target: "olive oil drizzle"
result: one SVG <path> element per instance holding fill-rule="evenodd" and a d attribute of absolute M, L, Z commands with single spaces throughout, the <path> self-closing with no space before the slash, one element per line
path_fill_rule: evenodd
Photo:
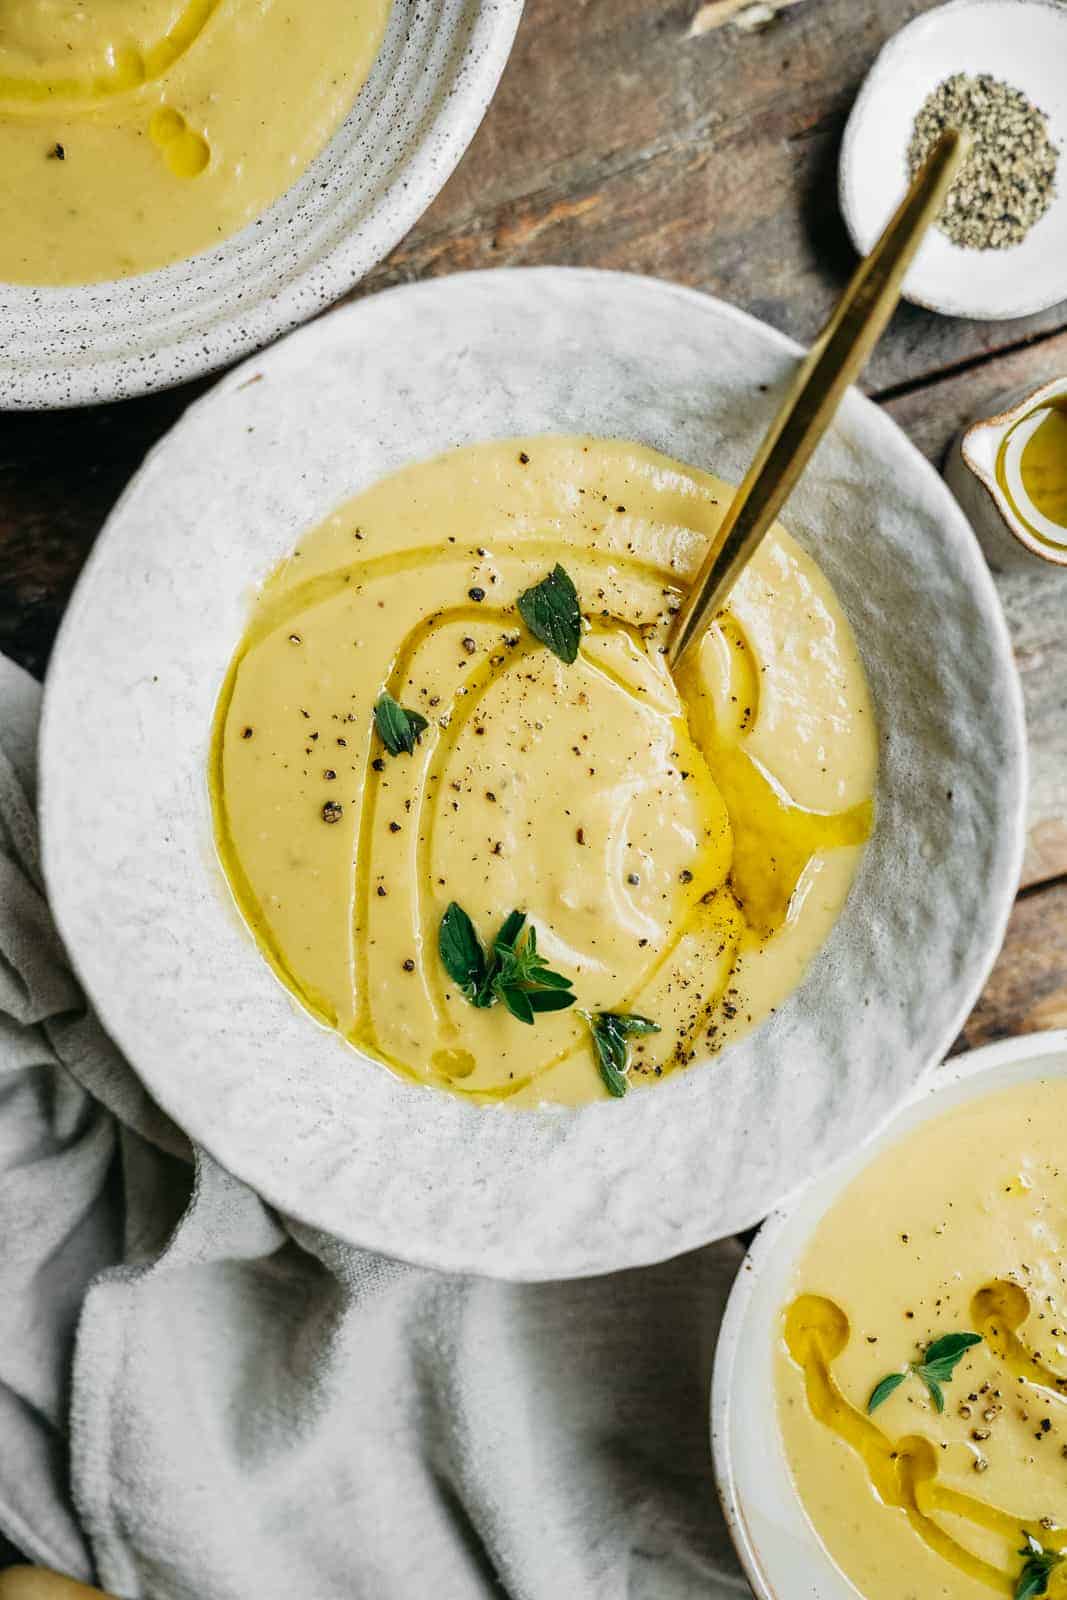
<path fill-rule="evenodd" d="M 759 673 L 743 630 L 729 615 L 718 619 L 730 645 L 739 719 L 734 727 L 722 727 L 688 664 L 678 676 L 692 739 L 725 803 L 733 830 L 734 856 L 729 883 L 714 892 L 727 921 L 742 923 L 732 947 L 734 960 L 746 924 L 762 939 L 787 917 L 791 895 L 807 862 L 818 852 L 867 840 L 874 810 L 869 800 L 840 813 L 820 814 L 796 805 L 740 746 L 741 735 L 754 725 L 759 710 Z M 224 735 L 240 664 L 261 643 L 349 589 L 354 593 L 380 578 L 473 562 L 483 554 L 476 545 L 422 545 L 329 570 L 284 591 L 259 610 L 230 666 L 215 713 L 209 779 L 219 855 L 244 918 L 276 974 L 312 1012 L 333 1028 L 339 1025 L 334 1009 L 290 972 L 233 844 L 225 800 Z M 518 645 L 500 647 L 426 732 L 419 781 L 411 812 L 418 831 L 414 934 L 418 975 L 439 1023 L 449 1034 L 443 985 L 433 961 L 422 958 L 434 940 L 426 925 L 426 886 L 429 882 L 436 814 L 442 775 L 451 749 L 499 672 L 492 658 L 505 650 L 508 666 L 538 645 L 522 636 Z M 354 1022 L 345 1037 L 369 1049 L 402 1074 L 420 1081 L 447 1081 L 395 1058 L 381 1043 L 372 1015 L 367 940 L 358 936 L 368 928 L 373 876 L 373 838 L 382 782 L 368 743 L 352 861 L 351 909 Z M 510 631 L 521 626 L 510 611 L 481 602 L 432 613 L 414 626 L 399 647 L 387 679 L 387 690 L 401 699 L 420 648 L 444 625 L 494 620 Z M 579 552 L 582 566 L 657 584 L 669 583 L 668 597 L 678 596 L 676 566 L 594 546 Z M 494 542 L 497 557 L 575 560 L 573 543 L 535 535 Z M 506 1100 L 570 1057 L 583 1043 L 580 1035 L 552 1058 L 499 1090 L 468 1089 L 450 1078 L 448 1086 L 476 1101 Z M 691 925 L 701 897 L 695 894 L 688 918 L 679 918 L 669 939 L 619 1005 L 629 1007 L 672 956 Z M 623 629 L 638 649 L 647 650 L 646 633 L 627 620 L 610 614 L 590 624 L 593 634 Z M 608 664 L 585 655 L 586 663 L 629 694 L 635 691 Z M 710 1021 L 724 995 L 710 994 L 695 1032 Z M 759 862 L 771 865 L 771 888 L 760 883 Z"/>
<path fill-rule="evenodd" d="M 1067 396 L 1060 395 L 1039 405 L 1027 413 L 1012 426 L 1000 444 L 995 469 L 998 485 L 1019 518 L 1033 537 L 1053 549 L 1060 549 L 1067 540 Z M 1036 526 L 1018 502 L 1009 477 L 1008 457 L 1018 431 L 1040 412 L 1045 414 L 1024 445 L 1018 461 L 1018 471 L 1023 490 L 1036 511 L 1057 529 L 1062 529 L 1062 538 L 1053 538 L 1048 531 Z"/>
<path fill-rule="evenodd" d="M 145 51 L 134 45 L 112 46 L 108 53 L 110 61 L 84 73 L 49 79 L 30 75 L 0 74 L 0 102 L 26 112 L 40 110 L 53 111 L 65 102 L 72 102 L 87 109 L 106 100 L 130 93 L 164 76 L 196 42 L 221 4 L 221 0 L 188 0 L 186 7 L 165 34 Z"/>
<path fill-rule="evenodd" d="M 536 641 L 522 635 L 513 645 L 502 643 L 440 717 L 420 778 L 413 810 L 418 840 L 413 937 L 415 948 L 421 951 L 433 940 L 426 923 L 425 890 L 431 878 L 435 831 L 446 765 L 464 729 L 495 682 L 505 657 L 507 669 L 542 648 Z M 372 767 L 368 775 L 365 801 L 359 818 L 355 881 L 360 886 L 355 947 L 361 952 L 358 986 L 359 1005 L 350 1041 L 384 1053 L 374 1021 L 367 961 L 367 941 L 358 935 L 369 928 L 372 871 L 371 854 L 381 777 Z M 511 612 L 482 603 L 451 608 L 421 620 L 402 642 L 385 688 L 398 697 L 410 678 L 420 648 L 444 626 L 496 621 L 506 628 L 515 623 Z M 619 1003 L 628 1008 L 672 956 L 687 931 L 704 889 L 719 890 L 719 884 L 705 886 L 697 882 L 689 917 L 677 919 L 672 934 Z M 583 1041 L 579 1032 L 574 1041 L 540 1068 L 496 1091 L 465 1089 L 461 1081 L 452 1085 L 457 1091 L 481 1100 L 508 1098 L 574 1054 Z M 447 1013 L 445 986 L 435 962 L 416 965 L 439 1028 L 454 1037 L 460 1030 Z M 639 629 L 621 618 L 608 624 L 599 619 L 589 627 L 592 635 L 606 636 L 617 630 L 625 632 L 636 649 L 643 650 L 644 641 Z M 640 697 L 624 677 L 602 662 L 585 655 L 586 665 L 640 703 Z M 709 1017 L 723 996 L 714 994 L 704 1008 Z M 688 737 L 683 723 L 675 731 Z"/>
<path fill-rule="evenodd" d="M 335 1010 L 323 995 L 300 981 L 292 971 L 274 935 L 261 903 L 250 882 L 233 840 L 226 799 L 224 760 L 224 735 L 241 662 L 248 652 L 242 651 L 231 662 L 217 702 L 212 731 L 208 772 L 208 788 L 213 817 L 216 849 L 235 903 L 270 966 L 282 983 L 296 995 L 307 1009 L 330 1027 L 337 1028 L 338 1020 Z"/>
<path fill-rule="evenodd" d="M 820 813 L 798 806 L 740 743 L 742 734 L 754 725 L 758 716 L 758 694 L 751 685 L 758 678 L 749 644 L 733 618 L 726 618 L 724 631 L 731 646 L 732 690 L 739 710 L 732 728 L 720 717 L 701 684 L 694 651 L 684 658 L 676 674 L 694 740 L 702 751 L 725 800 L 734 832 L 734 856 L 730 879 L 750 925 L 762 938 L 771 935 L 787 918 L 792 897 L 806 865 L 818 852 L 866 842 L 873 824 L 873 804 L 869 799 L 838 813 Z"/>
<path fill-rule="evenodd" d="M 1012 1595 L 1017 1573 L 1006 1572 L 970 1552 L 933 1520 L 935 1512 L 947 1513 L 1016 1543 L 1026 1533 L 1054 1552 L 1067 1551 L 1067 1527 L 1049 1527 L 1040 1520 L 1016 1516 L 938 1482 L 938 1455 L 930 1439 L 914 1434 L 895 1440 L 845 1397 L 832 1374 L 832 1363 L 848 1345 L 851 1331 L 847 1315 L 835 1302 L 822 1296 L 802 1294 L 789 1305 L 785 1318 L 785 1339 L 790 1355 L 803 1373 L 807 1403 L 813 1415 L 847 1444 L 862 1460 L 876 1495 L 885 1507 L 902 1511 L 922 1541 L 958 1570 L 1001 1593 Z M 971 1306 L 984 1308 L 987 1329 L 991 1318 L 1000 1318 L 1005 1301 L 999 1281 L 977 1291 Z M 1029 1312 L 1029 1302 L 1022 1288 L 1010 1284 L 1012 1316 L 1018 1311 L 1020 1295 Z"/>
<path fill-rule="evenodd" d="M 1067 1402 L 1067 1378 L 1058 1375 L 1028 1351 L 1017 1335 L 1030 1313 L 1029 1298 L 1022 1286 L 1009 1280 L 995 1280 L 976 1291 L 971 1303 L 972 1319 L 991 1350 L 1017 1379 L 1044 1389 L 1061 1402 Z"/>
<path fill-rule="evenodd" d="M 424 908 L 425 886 L 429 880 L 438 794 L 447 757 L 497 675 L 491 656 L 477 674 L 464 685 L 465 695 L 453 697 L 445 714 L 438 718 L 425 758 L 412 814 L 418 834 L 418 867 L 415 888 L 415 946 L 421 950 L 427 937 Z M 395 696 L 402 694 L 421 646 L 444 626 L 495 619 L 504 622 L 506 617 L 501 609 L 472 604 L 453 608 L 421 620 L 402 643 L 386 683 L 387 691 Z M 359 821 L 359 843 L 356 862 L 356 877 L 360 895 L 358 925 L 365 931 L 369 923 L 373 827 L 380 787 L 380 775 L 372 769 Z M 357 938 L 361 959 L 357 1020 L 353 1032 L 354 1042 L 369 1042 L 380 1050 L 372 1016 L 366 942 Z M 418 969 L 438 1024 L 450 1032 L 458 1031 L 446 1016 L 444 987 L 435 963 L 421 962 Z M 508 651 L 509 664 L 538 647 L 530 644 Z M 430 786 L 436 786 L 432 804 L 426 804 Z"/>

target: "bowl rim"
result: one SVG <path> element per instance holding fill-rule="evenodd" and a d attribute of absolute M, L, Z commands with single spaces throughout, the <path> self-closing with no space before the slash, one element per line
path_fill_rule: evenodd
<path fill-rule="evenodd" d="M 714 1357 L 709 1409 L 710 1438 L 716 1492 L 738 1559 L 757 1600 L 795 1600 L 772 1586 L 761 1564 L 758 1544 L 750 1530 L 734 1469 L 731 1436 L 734 1368 L 751 1301 L 761 1277 L 792 1217 L 793 1206 L 800 1198 L 810 1199 L 825 1189 L 826 1202 L 819 1214 L 819 1220 L 849 1184 L 894 1141 L 898 1123 L 917 1107 L 929 1103 L 929 1110 L 916 1127 L 938 1115 L 938 1102 L 962 1083 L 969 1083 L 1016 1063 L 1022 1065 L 1067 1051 L 1067 1027 L 1012 1035 L 943 1061 L 926 1072 L 864 1148 L 866 1162 L 854 1171 L 848 1171 L 855 1154 L 844 1154 L 831 1168 L 797 1189 L 766 1217 L 739 1267 L 722 1320 Z M 818 1535 L 811 1529 L 812 1541 L 818 1545 Z M 981 1098 L 980 1093 L 965 1100 Z"/>
<path fill-rule="evenodd" d="M 871 248 L 873 240 L 865 241 L 859 229 L 852 202 L 851 179 L 855 161 L 855 147 L 876 92 L 884 79 L 892 74 L 912 32 L 930 24 L 932 18 L 973 10 L 994 8 L 1017 12 L 1021 0 L 946 0 L 943 4 L 918 14 L 903 25 L 886 40 L 865 75 L 846 122 L 838 158 L 837 181 L 838 204 L 854 248 L 861 257 Z M 1034 315 L 1060 303 L 1064 294 L 1023 296 L 1011 303 L 965 303 L 948 296 L 936 298 L 910 288 L 905 280 L 901 298 L 921 308 L 938 314 L 974 320 L 1003 321 Z M 1061 0 L 1025 0 L 1025 4 L 1039 7 L 1062 18 L 1067 36 L 1067 12 Z M 1067 162 L 1067 150 L 1060 153 Z"/>
<path fill-rule="evenodd" d="M 136 398 L 195 380 L 221 368 L 230 368 L 331 306 L 386 257 L 423 216 L 461 162 L 488 109 L 508 61 L 525 7 L 525 0 L 469 0 L 477 8 L 449 89 L 405 162 L 374 201 L 373 212 L 295 270 L 280 290 L 267 283 L 256 301 L 243 301 L 238 278 L 225 291 L 226 307 L 206 324 L 154 345 L 150 362 L 134 354 L 27 369 L 0 363 L 4 410 L 64 409 Z M 144 285 L 149 296 L 157 294 L 163 276 L 225 248 L 255 229 L 300 178 L 250 223 L 215 246 L 142 274 L 85 285 L 58 286 L 0 282 L 0 290 L 13 299 L 10 314 L 17 317 L 19 305 L 62 304 L 72 291 L 91 289 L 104 294 L 115 286 Z M 331 138 L 315 159 L 320 160 L 330 148 Z"/>
<path fill-rule="evenodd" d="M 1011 746 L 1011 809 L 1002 820 L 996 889 L 980 952 L 969 957 L 968 974 L 952 1013 L 924 1045 L 915 1066 L 917 1076 L 950 1047 L 995 961 L 1012 904 L 1023 853 L 1027 762 L 1021 688 L 1017 674 L 1010 670 L 1010 638 L 991 576 L 976 551 L 969 573 L 995 644 L 1009 666 L 1002 683 L 1005 731 Z M 541 284 L 595 293 L 614 282 L 653 301 L 669 296 L 697 316 L 738 323 L 780 355 L 795 359 L 803 352 L 793 340 L 743 311 L 702 292 L 641 275 L 582 268 L 539 267 L 485 270 L 403 285 L 337 310 L 336 315 L 357 322 L 372 316 L 379 321 L 382 306 L 401 296 L 406 309 L 419 300 L 435 305 L 438 296 L 462 295 L 495 283 L 513 299 L 527 305 Z M 695 1248 L 720 1235 L 758 1222 L 765 1213 L 763 1205 L 758 1212 L 733 1213 L 716 1235 L 697 1219 L 671 1237 L 668 1248 L 660 1238 L 630 1245 L 625 1259 L 603 1261 L 593 1252 L 547 1262 L 531 1251 L 522 1263 L 505 1265 L 491 1252 L 476 1254 L 430 1235 L 405 1239 L 402 1248 L 395 1237 L 372 1231 L 356 1239 L 334 1226 L 333 1231 L 364 1248 L 385 1250 L 417 1265 L 524 1281 L 577 1277 L 646 1264 Z M 59 926 L 84 983 L 83 942 L 68 916 L 67 897 L 55 877 L 53 841 L 61 831 L 50 822 L 55 803 L 48 755 L 57 716 L 56 664 L 62 662 L 104 553 L 105 541 L 97 541 L 61 625 L 46 688 L 41 728 L 41 799 L 43 859 Z M 946 524 L 953 524 L 956 537 L 973 538 L 963 512 L 935 470 L 881 408 L 854 389 L 846 404 L 895 434 L 896 447 L 913 459 Z M 259 1175 L 247 1176 L 271 1204 L 311 1227 L 325 1228 L 321 1199 L 304 1196 L 299 1202 Z M 260 363 L 250 360 L 229 374 L 188 409 L 194 413 L 209 406 L 218 394 L 246 388 Z M 108 522 L 118 518 L 154 467 L 169 431 L 118 500 Z M 285 361 L 306 342 L 323 337 L 318 322 L 294 334 L 266 358 Z M 105 1004 L 100 1007 L 104 1023 L 122 1048 L 129 1033 L 121 1007 Z M 181 1123 L 181 1112 L 166 1088 L 151 1089 L 161 1106 Z M 210 1152 L 217 1141 L 195 1126 L 192 1132 Z M 879 1126 L 894 1115 L 892 1105 L 879 1117 Z M 94 995 L 93 982 L 84 982 L 88 993 Z M 125 1050 L 136 1061 L 137 1050 Z"/>

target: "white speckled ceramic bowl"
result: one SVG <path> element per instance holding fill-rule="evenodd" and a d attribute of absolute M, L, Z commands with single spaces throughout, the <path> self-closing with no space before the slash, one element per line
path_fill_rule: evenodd
<path fill-rule="evenodd" d="M 123 398 L 176 384 L 235 360 L 330 304 L 390 251 L 430 204 L 456 167 L 483 116 L 508 58 L 524 0 L 395 0 L 376 63 L 340 130 L 306 172 L 262 217 L 209 252 L 137 277 L 74 288 L 32 287 L 0 283 L 0 409 L 60 407 Z"/>
<path fill-rule="evenodd" d="M 810 1186 L 796 1203 L 770 1216 L 738 1272 L 719 1335 L 712 1388 L 711 1426 L 716 1478 L 725 1516 L 749 1583 L 758 1600 L 858 1600 L 858 1592 L 824 1550 L 793 1487 L 777 1421 L 774 1376 L 774 1356 L 782 1309 L 790 1295 L 793 1273 L 823 1215 L 877 1154 L 918 1126 L 956 1106 L 1022 1082 L 1067 1074 L 1067 1029 L 1003 1041 L 949 1062 L 921 1082 L 877 1140 L 844 1160 Z"/>
<path fill-rule="evenodd" d="M 666 1257 L 755 1222 L 802 1180 L 878 1126 L 954 1037 L 998 949 L 1021 858 L 1024 748 L 1020 693 L 995 592 L 970 530 L 945 485 L 884 414 L 853 392 L 790 505 L 787 524 L 830 577 L 859 637 L 882 730 L 877 826 L 848 906 L 803 985 L 759 1030 L 715 1059 L 623 1099 L 575 1111 L 481 1108 L 397 1078 L 312 1022 L 278 983 L 234 913 L 214 854 L 205 770 L 214 702 L 258 580 L 328 511 L 390 470 L 453 446 L 492 437 L 573 431 L 632 438 L 739 480 L 767 421 L 799 352 L 787 339 L 732 308 L 688 290 L 626 275 L 547 268 L 463 275 L 399 289 L 333 313 L 228 376 L 158 445 L 110 517 L 69 606 L 48 677 L 41 747 L 44 863 L 55 912 L 76 964 L 108 1027 L 163 1107 L 219 1160 L 283 1210 L 353 1242 L 434 1266 L 525 1279 L 586 1275 Z"/>
<path fill-rule="evenodd" d="M 907 188 L 906 151 L 916 114 L 933 88 L 955 73 L 989 73 L 1021 90 L 1047 115 L 1051 139 L 1059 151 L 1057 192 L 1049 209 L 1019 245 L 1005 250 L 977 250 L 958 247 L 936 228 L 930 231 L 905 279 L 904 296 L 926 308 L 956 316 L 1001 320 L 1035 313 L 1067 297 L 1067 6 L 1059 0 L 953 0 L 916 18 L 898 32 L 882 50 L 855 103 L 846 128 L 840 157 L 839 186 L 841 208 L 857 251 L 868 252 Z"/>

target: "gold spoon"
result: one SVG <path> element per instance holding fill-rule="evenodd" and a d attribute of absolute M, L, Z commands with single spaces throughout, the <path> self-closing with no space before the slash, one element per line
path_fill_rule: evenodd
<path fill-rule="evenodd" d="M 673 622 L 667 645 L 667 661 L 673 670 L 708 623 L 724 605 L 741 572 L 781 510 L 834 416 L 847 387 L 857 378 L 897 304 L 903 279 L 929 226 L 936 218 L 970 146 L 970 135 L 951 128 L 941 136 L 876 245 L 859 266 L 824 331 L 801 364 L 789 392 L 732 501 L 715 540 Z"/>

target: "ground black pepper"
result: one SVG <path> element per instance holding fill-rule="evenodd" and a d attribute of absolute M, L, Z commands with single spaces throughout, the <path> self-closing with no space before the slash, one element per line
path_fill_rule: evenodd
<path fill-rule="evenodd" d="M 1058 154 L 1050 139 L 1046 117 L 1020 90 L 988 73 L 971 76 L 960 72 L 938 84 L 920 108 L 907 152 L 908 169 L 913 177 L 946 126 L 968 129 L 974 141 L 960 173 L 949 193 L 937 227 L 959 246 L 977 249 L 1007 249 L 1020 243 L 1048 209 L 1054 197 Z"/>

